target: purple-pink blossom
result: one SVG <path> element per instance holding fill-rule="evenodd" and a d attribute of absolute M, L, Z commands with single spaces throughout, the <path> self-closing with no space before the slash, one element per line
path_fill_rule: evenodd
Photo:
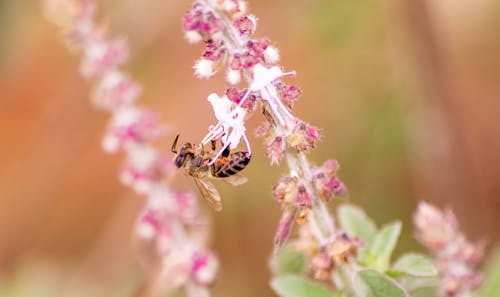
<path fill-rule="evenodd" d="M 468 296 L 482 285 L 483 275 L 477 270 L 476 265 L 483 259 L 485 244 L 483 241 L 476 243 L 469 242 L 460 230 L 454 214 L 450 209 L 443 211 L 432 205 L 422 201 L 418 206 L 417 210 L 414 216 L 414 224 L 416 228 L 416 239 L 434 254 L 434 262 L 439 272 L 440 278 L 439 289 L 442 294 L 447 297 L 455 297 Z"/>

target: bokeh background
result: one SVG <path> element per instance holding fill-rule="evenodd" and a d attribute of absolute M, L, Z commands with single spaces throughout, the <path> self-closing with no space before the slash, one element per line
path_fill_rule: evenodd
<path fill-rule="evenodd" d="M 500 68 L 500 2 L 495 0 L 388 0 L 252 0 L 249 7 L 259 18 L 258 35 L 270 37 L 280 49 L 284 67 L 299 71 L 296 81 L 304 92 L 294 111 L 302 118 L 323 128 L 324 137 L 310 158 L 320 163 L 329 158 L 336 158 L 342 166 L 340 176 L 349 188 L 349 201 L 361 205 L 380 224 L 397 219 L 404 220 L 404 232 L 398 249 L 420 249 L 412 237 L 411 214 L 418 200 L 422 199 L 453 208 L 467 234 L 473 239 L 486 238 L 493 245 L 500 237 Z M 117 175 L 122 156 L 108 156 L 100 150 L 100 140 L 109 115 L 93 110 L 89 102 L 90 84 L 81 79 L 77 71 L 79 59 L 62 46 L 55 27 L 44 18 L 41 4 L 34 1 L 1 0 L 0 5 L 0 296 L 131 296 L 145 279 L 131 241 L 132 225 L 145 200 L 120 184 Z M 143 84 L 145 91 L 141 103 L 159 112 L 168 129 L 160 144 L 167 148 L 177 132 L 187 140 L 200 139 L 214 119 L 205 97 L 211 92 L 222 92 L 225 84 L 220 77 L 210 81 L 194 79 L 191 66 L 202 50 L 199 45 L 188 45 L 182 38 L 181 19 L 191 1 L 108 0 L 99 2 L 100 17 L 108 22 L 112 32 L 127 36 L 133 53 L 126 69 Z M 284 171 L 284 167 L 270 167 L 259 139 L 251 138 L 256 153 L 246 172 L 250 182 L 238 188 L 220 184 L 225 210 L 216 214 L 206 207 L 214 221 L 213 244 L 221 259 L 222 269 L 215 291 L 216 296 L 274 296 L 268 287 L 269 273 L 267 262 L 281 209 L 271 196 L 271 188 Z M 175 186 L 195 190 L 190 178 L 180 175 L 175 180 Z M 264 118 L 257 114 L 249 124 L 255 128 Z"/>

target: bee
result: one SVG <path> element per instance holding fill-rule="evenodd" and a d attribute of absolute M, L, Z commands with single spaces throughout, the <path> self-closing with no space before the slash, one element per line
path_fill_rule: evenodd
<path fill-rule="evenodd" d="M 179 151 L 176 150 L 179 135 L 177 135 L 172 146 L 171 151 L 177 155 L 175 159 L 175 165 L 179 168 L 183 168 L 188 175 L 192 176 L 201 194 L 211 205 L 216 211 L 220 211 L 222 208 L 220 195 L 216 188 L 210 180 L 210 178 L 219 178 L 233 185 L 240 185 L 246 182 L 247 178 L 237 174 L 244 169 L 251 159 L 250 155 L 246 152 L 239 151 L 232 154 L 229 149 L 225 148 L 220 157 L 212 162 L 212 159 L 216 146 L 215 140 L 211 142 L 212 151 L 206 151 L 203 147 L 197 146 L 187 142 L 181 147 Z"/>

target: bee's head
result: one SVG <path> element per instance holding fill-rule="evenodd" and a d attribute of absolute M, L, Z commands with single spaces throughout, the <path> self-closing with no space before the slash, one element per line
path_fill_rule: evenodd
<path fill-rule="evenodd" d="M 190 157 L 191 159 L 194 155 L 193 151 L 193 147 L 191 143 L 187 142 L 181 147 L 180 152 L 172 151 L 178 154 L 177 155 L 175 159 L 175 165 L 179 168 L 183 166 Z"/>

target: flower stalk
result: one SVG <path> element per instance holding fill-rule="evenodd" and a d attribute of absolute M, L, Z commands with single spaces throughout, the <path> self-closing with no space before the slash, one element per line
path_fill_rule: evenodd
<path fill-rule="evenodd" d="M 102 143 L 103 150 L 108 153 L 125 152 L 125 159 L 120 172 L 120 180 L 139 194 L 146 197 L 146 206 L 137 220 L 135 233 L 140 243 L 143 260 L 152 272 L 150 278 L 137 295 L 146 297 L 163 296 L 167 291 L 179 287 L 184 287 L 189 297 L 210 297 L 210 288 L 214 283 L 218 269 L 218 261 L 214 254 L 207 248 L 208 227 L 207 220 L 198 209 L 196 198 L 189 193 L 178 191 L 170 187 L 167 180 L 176 170 L 170 155 L 155 147 L 153 143 L 161 134 L 163 130 L 157 115 L 153 111 L 137 106 L 136 102 L 141 92 L 141 85 L 124 72 L 120 67 L 128 60 L 128 48 L 124 38 L 108 38 L 106 28 L 95 23 L 94 18 L 96 7 L 94 2 L 86 0 L 45 0 L 45 6 L 48 18 L 57 24 L 61 32 L 62 38 L 71 48 L 81 54 L 82 60 L 80 71 L 83 77 L 95 83 L 92 101 L 96 108 L 107 111 L 111 114 L 111 120 L 106 130 Z"/>
<path fill-rule="evenodd" d="M 293 115 L 291 110 L 301 91 L 295 86 L 286 84 L 283 80 L 286 76 L 295 76 L 296 72 L 285 72 L 276 64 L 279 59 L 278 50 L 265 38 L 251 39 L 256 27 L 256 17 L 246 14 L 247 6 L 245 2 L 236 0 L 197 0 L 186 14 L 184 21 L 185 37 L 191 43 L 205 41 L 205 51 L 194 67 L 195 73 L 199 78 L 208 78 L 214 75 L 218 69 L 224 69 L 226 73 L 226 81 L 230 84 L 239 85 L 243 77 L 248 86 L 242 89 L 228 88 L 222 97 L 212 93 L 207 99 L 212 105 L 218 124 L 209 127 L 209 132 L 202 141 L 202 145 L 212 141 L 220 141 L 221 148 L 212 161 L 218 158 L 226 148 L 235 149 L 243 138 L 249 154 L 252 152 L 246 135 L 245 122 L 260 108 L 267 120 L 257 133 L 265 139 L 268 154 L 272 164 L 277 164 L 285 157 L 290 174 L 281 179 L 273 190 L 274 197 L 282 204 L 283 213 L 275 238 L 275 252 L 285 243 L 295 222 L 308 230 L 318 248 L 323 249 L 329 262 L 332 245 L 339 239 L 333 219 L 326 205 L 334 196 L 344 194 L 345 187 L 336 176 L 338 165 L 336 161 L 331 160 L 319 167 L 313 165 L 307 158 L 307 152 L 314 148 L 320 136 L 320 130 Z M 348 247 L 354 247 L 353 243 L 348 243 Z M 346 253 L 347 259 L 353 255 Z"/>

